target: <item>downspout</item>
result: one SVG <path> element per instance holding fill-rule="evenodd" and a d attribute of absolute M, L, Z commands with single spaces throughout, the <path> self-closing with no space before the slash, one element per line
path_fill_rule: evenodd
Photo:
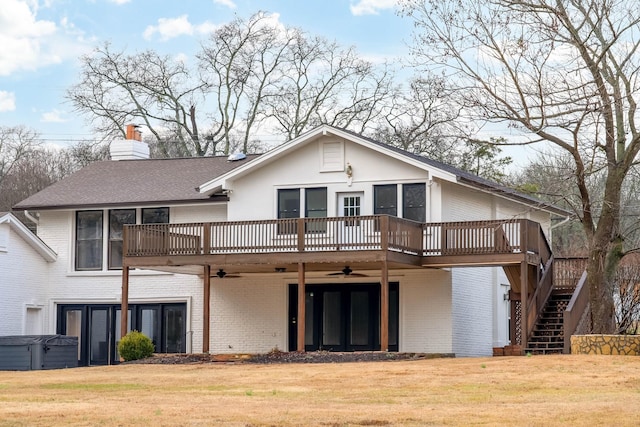
<path fill-rule="evenodd" d="M 560 222 L 556 224 L 551 226 L 550 229 L 551 230 L 552 230 L 560 226 L 565 224 L 566 223 L 570 220 L 571 220 L 572 216 L 567 216 L 565 219 Z"/>
<path fill-rule="evenodd" d="M 572 218 L 572 216 L 567 216 L 567 217 L 558 223 L 550 226 L 549 231 L 549 241 L 550 243 L 553 239 L 553 230 L 558 227 L 563 225 L 570 221 Z"/>
<path fill-rule="evenodd" d="M 24 210 L 23 212 L 25 216 L 25 217 L 38 226 L 39 224 L 39 219 L 40 218 L 36 217 L 40 215 L 36 214 L 36 216 L 33 216 L 28 210 Z"/>

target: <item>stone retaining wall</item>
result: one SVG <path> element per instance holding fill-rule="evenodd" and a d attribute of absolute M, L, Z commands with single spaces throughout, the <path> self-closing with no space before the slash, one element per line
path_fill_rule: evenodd
<path fill-rule="evenodd" d="M 573 335 L 571 338 L 571 354 L 591 354 L 614 355 L 640 355 L 640 335 Z"/>

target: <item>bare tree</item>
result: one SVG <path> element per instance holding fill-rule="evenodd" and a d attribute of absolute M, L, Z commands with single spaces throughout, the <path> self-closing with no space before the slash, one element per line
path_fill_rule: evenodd
<path fill-rule="evenodd" d="M 589 261 L 587 269 L 593 332 L 610 333 L 614 331 L 614 277 L 619 262 L 629 249 L 621 229 L 621 197 L 625 178 L 634 164 L 640 147 L 640 131 L 636 125 L 640 67 L 639 36 L 640 11 L 634 1 L 624 0 L 402 0 L 402 13 L 413 19 L 417 27 L 414 54 L 422 63 L 438 67 L 456 88 L 462 103 L 480 119 L 506 123 L 526 135 L 531 143 L 544 141 L 566 151 L 573 160 L 572 179 L 580 196 L 573 208 L 582 225 L 588 243 Z M 601 174 L 604 184 L 602 193 L 590 192 L 589 179 L 594 174 Z"/>
<path fill-rule="evenodd" d="M 445 80 L 438 76 L 427 76 L 410 79 L 407 89 L 401 87 L 396 90 L 384 119 L 374 134 L 379 138 L 389 144 L 417 154 L 421 154 L 434 159 L 446 161 L 441 155 L 447 152 L 455 145 L 462 133 L 455 127 L 461 108 L 451 102 L 451 94 L 447 87 Z"/>
<path fill-rule="evenodd" d="M 264 116 L 262 110 L 269 97 L 279 96 L 273 85 L 285 76 L 286 69 L 284 65 L 290 44 L 298 37 L 300 31 L 281 27 L 272 22 L 271 16 L 261 12 L 246 20 L 238 18 L 213 33 L 199 55 L 202 78 L 213 101 L 211 111 L 211 122 L 207 136 L 215 144 L 223 143 L 223 153 L 228 154 L 234 144 L 234 137 L 244 152 L 247 152 L 252 133 Z"/>
<path fill-rule="evenodd" d="M 380 141 L 416 154 L 428 157 L 495 181 L 501 182 L 506 175 L 505 169 L 513 160 L 509 157 L 503 155 L 499 144 L 506 141 L 495 138 L 485 141 L 472 138 L 473 127 L 460 120 L 460 113 L 464 108 L 452 101 L 452 94 L 443 78 L 424 73 L 424 75 L 411 79 L 406 90 L 402 87 L 396 88 L 385 111 L 383 120 L 378 120 L 377 128 L 371 133 L 372 137 Z"/>
<path fill-rule="evenodd" d="M 198 102 L 202 100 L 204 84 L 193 77 L 183 62 L 159 54 L 151 49 L 130 55 L 112 50 L 108 43 L 95 49 L 94 53 L 81 57 L 80 81 L 68 89 L 66 96 L 70 99 L 76 109 L 87 116 L 97 132 L 105 138 L 125 137 L 126 133 L 126 125 L 130 123 L 144 124 L 159 143 L 162 152 L 176 151 L 184 155 L 192 154 L 201 156 L 208 153 L 210 141 L 201 138 L 198 130 L 196 113 Z"/>
<path fill-rule="evenodd" d="M 203 44 L 197 56 L 198 70 L 190 70 L 185 63 L 149 50 L 133 54 L 113 50 L 108 43 L 99 47 L 91 54 L 81 58 L 82 66 L 79 81 L 66 92 L 77 111 L 87 116 L 97 131 L 105 138 L 123 137 L 127 123 L 143 124 L 151 134 L 152 153 L 157 156 L 167 157 L 172 156 L 227 154 L 236 148 L 245 152 L 262 145 L 258 135 L 269 133 L 283 141 L 297 136 L 302 132 L 320 123 L 326 123 L 360 132 L 379 115 L 390 93 L 391 72 L 387 69 L 360 59 L 354 49 L 344 49 L 334 42 L 310 36 L 299 29 L 282 26 L 269 14 L 260 12 L 247 19 L 238 18 L 218 29 Z"/>
<path fill-rule="evenodd" d="M 574 160 L 565 150 L 560 151 L 548 149 L 539 153 L 521 170 L 512 172 L 508 179 L 508 185 L 524 193 L 530 194 L 542 200 L 547 201 L 570 211 L 575 206 L 580 203 L 581 197 L 574 180 Z M 584 229 L 578 221 L 569 221 L 554 230 L 552 244 L 554 255 L 564 257 L 588 257 L 587 241 L 584 233 Z M 599 181 L 589 182 L 589 192 L 596 192 L 603 189 L 598 187 Z"/>
<path fill-rule="evenodd" d="M 383 112 L 392 94 L 392 72 L 384 65 L 377 67 L 373 64 L 360 58 L 354 48 L 344 48 L 322 37 L 309 37 L 299 31 L 290 46 L 287 58 L 286 71 L 275 87 L 274 95 L 267 100 L 266 116 L 278 122 L 277 128 L 285 135 L 286 139 L 291 139 L 320 124 L 328 124 L 360 133 L 364 133 Z"/>
<path fill-rule="evenodd" d="M 23 126 L 9 127 L 0 126 L 0 190 L 2 187 L 6 177 L 10 175 L 20 161 L 28 157 L 37 149 L 40 144 L 37 133 Z M 6 194 L 2 192 L 2 198 L 6 198 Z"/>
<path fill-rule="evenodd" d="M 40 146 L 30 150 L 28 155 L 21 157 L 14 162 L 13 166 L 0 183 L 0 193 L 2 197 L 0 201 L 0 211 L 10 210 L 12 206 L 79 169 L 95 161 L 108 159 L 109 155 L 108 144 L 96 145 L 92 142 L 80 142 L 74 145 L 64 148 L 48 148 Z"/>
<path fill-rule="evenodd" d="M 630 262 L 623 261 L 616 274 L 616 285 L 614 289 L 614 298 L 616 305 L 615 316 L 617 329 L 616 332 L 626 334 L 637 334 L 640 323 L 640 268 L 637 257 L 636 257 Z"/>

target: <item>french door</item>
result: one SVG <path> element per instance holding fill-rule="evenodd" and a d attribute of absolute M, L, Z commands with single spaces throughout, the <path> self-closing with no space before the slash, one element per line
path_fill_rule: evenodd
<path fill-rule="evenodd" d="M 322 350 L 331 351 L 371 351 L 380 349 L 380 284 L 339 284 L 337 285 L 307 285 L 305 295 L 305 350 L 310 351 Z M 389 350 L 398 351 L 398 284 L 393 282 L 390 286 L 389 317 Z M 294 352 L 297 347 L 297 285 L 289 285 L 289 349 Z"/>
<path fill-rule="evenodd" d="M 116 349 L 120 339 L 121 323 L 121 310 L 119 305 L 95 304 L 66 304 L 58 306 L 57 319 L 57 333 L 78 337 L 78 356 L 79 366 L 116 364 L 120 360 Z M 173 304 L 145 304 L 129 305 L 129 310 L 127 330 L 135 329 L 146 335 L 152 340 L 156 352 L 169 353 L 178 353 L 186 351 L 186 304 L 181 303 Z"/>

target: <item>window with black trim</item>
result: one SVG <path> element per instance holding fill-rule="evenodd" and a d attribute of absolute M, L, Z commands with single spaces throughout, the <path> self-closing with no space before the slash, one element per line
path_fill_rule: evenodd
<path fill-rule="evenodd" d="M 76 211 L 75 250 L 75 269 L 80 271 L 97 270 L 101 270 L 103 266 L 103 211 Z"/>
<path fill-rule="evenodd" d="M 297 189 L 278 189 L 278 219 L 299 218 L 300 216 L 300 189 L 296 188 Z M 294 222 L 278 224 L 278 234 L 293 234 L 297 233 L 297 224 Z"/>
<path fill-rule="evenodd" d="M 327 190 L 326 186 L 321 188 L 309 188 L 305 189 L 305 218 L 327 218 Z M 308 222 L 306 228 L 306 232 L 317 233 L 326 233 L 327 227 L 326 221 L 320 222 Z"/>
<path fill-rule="evenodd" d="M 109 270 L 122 269 L 122 261 L 123 235 L 124 225 L 137 223 L 148 224 L 154 224 L 169 223 L 169 207 L 160 207 L 156 208 L 128 209 L 76 211 L 75 232 L 75 271 L 99 271 L 104 269 L 105 251 L 107 261 L 106 265 Z M 106 238 L 107 244 L 103 245 Z M 140 220 L 136 221 L 139 215 Z"/>
<path fill-rule="evenodd" d="M 161 207 L 159 208 L 141 208 L 141 224 L 169 224 L 169 207 Z"/>
<path fill-rule="evenodd" d="M 391 184 L 387 185 L 374 185 L 374 214 L 379 215 L 397 216 L 397 184 Z"/>
<path fill-rule="evenodd" d="M 127 224 L 136 224 L 136 209 L 122 209 L 118 210 L 109 210 L 109 230 L 108 251 L 109 269 L 118 269 L 122 268 L 123 230 L 123 226 Z"/>
<path fill-rule="evenodd" d="M 423 223 L 426 221 L 426 185 L 423 183 L 416 183 L 412 184 L 403 184 L 403 217 L 415 221 Z"/>

